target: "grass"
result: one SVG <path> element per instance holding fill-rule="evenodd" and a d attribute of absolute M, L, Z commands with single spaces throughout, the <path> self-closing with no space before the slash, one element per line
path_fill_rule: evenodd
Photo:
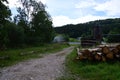
<path fill-rule="evenodd" d="M 105 62 L 95 62 L 85 61 L 75 60 L 76 55 L 76 51 L 75 49 L 72 53 L 67 56 L 66 61 L 66 67 L 68 72 L 69 70 L 69 73 L 80 78 L 80 80 L 120 80 L 120 62 L 113 62 L 109 63 Z M 76 79 L 72 79 L 70 80 L 74 80 Z M 65 80 L 64 78 L 63 80 Z"/>
<path fill-rule="evenodd" d="M 63 49 L 63 48 L 68 47 L 66 44 L 46 44 L 46 45 L 38 47 L 33 47 L 18 49 L 10 49 L 6 51 L 0 51 L 0 58 L 5 57 L 7 58 L 3 59 L 0 59 L 0 67 L 4 67 L 12 65 L 24 60 L 26 60 L 34 58 L 38 58 L 43 57 L 40 55 L 45 54 L 47 54 L 51 53 L 56 52 Z M 20 55 L 23 54 L 25 55 Z"/>
<path fill-rule="evenodd" d="M 78 40 L 74 38 L 69 38 L 69 41 L 72 42 L 78 42 Z"/>

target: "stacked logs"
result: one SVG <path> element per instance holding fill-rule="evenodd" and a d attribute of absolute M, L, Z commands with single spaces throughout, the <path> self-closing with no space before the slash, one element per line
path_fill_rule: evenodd
<path fill-rule="evenodd" d="M 83 60 L 97 61 L 105 61 L 116 60 L 120 60 L 120 45 L 118 45 L 114 47 L 105 46 L 97 48 L 92 49 L 88 49 L 80 50 L 81 49 L 77 48 L 77 55 L 78 55 L 76 59 Z"/>

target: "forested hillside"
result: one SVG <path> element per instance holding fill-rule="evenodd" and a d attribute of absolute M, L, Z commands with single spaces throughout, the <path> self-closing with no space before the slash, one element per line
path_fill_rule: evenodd
<path fill-rule="evenodd" d="M 120 34 L 120 18 L 117 18 L 113 19 L 99 20 L 93 21 L 81 24 L 75 24 L 77 25 L 70 24 L 63 26 L 54 28 L 56 32 L 56 33 L 60 34 L 64 34 L 69 35 L 69 37 L 75 38 L 83 36 L 81 37 L 88 37 L 92 36 L 93 32 L 93 27 L 98 26 L 100 26 L 102 31 L 102 35 L 105 36 L 105 34 L 110 34 L 108 35 L 114 34 L 118 34 L 116 35 Z"/>

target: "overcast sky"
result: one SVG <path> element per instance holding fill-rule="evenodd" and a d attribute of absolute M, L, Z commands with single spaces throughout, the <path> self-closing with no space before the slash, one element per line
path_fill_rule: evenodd
<path fill-rule="evenodd" d="M 47 4 L 47 8 L 46 9 L 51 16 L 53 20 L 53 24 L 56 28 L 56 26 L 60 26 L 68 24 L 75 24 L 82 23 L 86 22 L 91 21 L 102 19 L 113 18 L 120 18 L 120 0 L 39 0 L 42 1 L 46 6 Z M 12 12 L 12 14 L 16 14 L 15 9 L 15 7 L 19 5 L 17 1 L 18 0 L 8 0 L 9 2 L 9 7 L 11 8 Z"/>

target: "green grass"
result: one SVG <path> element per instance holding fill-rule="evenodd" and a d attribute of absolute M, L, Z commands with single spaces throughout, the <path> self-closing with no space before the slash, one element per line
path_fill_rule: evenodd
<path fill-rule="evenodd" d="M 74 75 L 78 77 L 80 77 L 80 79 L 85 80 L 120 80 L 120 62 L 113 62 L 109 63 L 105 62 L 95 62 L 85 61 L 75 60 L 76 54 L 76 50 L 74 50 L 71 54 L 67 56 L 66 61 L 66 67 L 70 74 Z"/>
<path fill-rule="evenodd" d="M 48 54 L 51 53 L 56 52 L 63 49 L 63 48 L 68 47 L 66 44 L 46 44 L 46 45 L 38 47 L 33 47 L 18 49 L 10 49 L 6 51 L 0 51 L 0 58 L 3 57 L 8 57 L 4 59 L 0 59 L 0 67 L 3 67 L 12 65 L 24 60 L 35 58 L 39 58 L 43 56 L 40 55 L 44 54 Z M 26 55 L 21 55 L 23 53 Z M 32 52 L 34 53 L 31 53 Z"/>
<path fill-rule="evenodd" d="M 69 38 L 69 41 L 72 42 L 78 42 L 78 40 L 74 38 Z"/>

